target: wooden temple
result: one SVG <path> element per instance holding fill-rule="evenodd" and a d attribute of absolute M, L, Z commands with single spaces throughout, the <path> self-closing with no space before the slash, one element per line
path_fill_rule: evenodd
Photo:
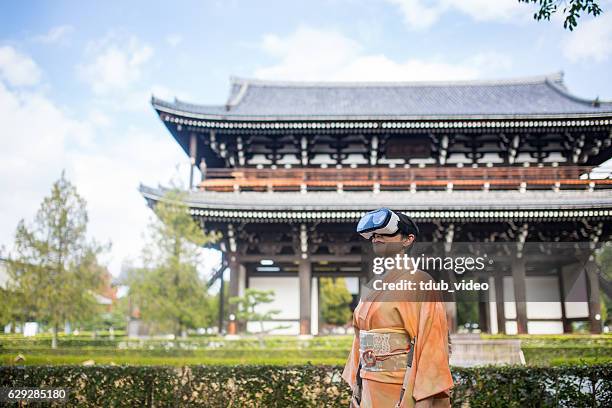
<path fill-rule="evenodd" d="M 177 100 L 170 102 L 152 97 L 152 104 L 163 123 L 191 160 L 190 187 L 188 198 L 191 213 L 207 231 L 220 231 L 224 238 L 217 244 L 230 270 L 230 296 L 238 296 L 248 287 L 276 290 L 275 308 L 283 309 L 276 322 L 288 325 L 287 333 L 312 334 L 318 333 L 318 279 L 322 277 L 344 277 L 367 281 L 372 269 L 362 261 L 366 243 L 354 232 L 356 223 L 365 211 L 384 206 L 408 213 L 419 225 L 425 242 L 570 242 L 595 243 L 609 240 L 612 233 L 612 179 L 597 167 L 612 156 L 612 102 L 579 98 L 567 91 L 562 72 L 535 77 L 447 82 L 285 82 L 232 78 L 229 98 L 224 105 L 196 105 Z M 570 273 L 563 262 L 541 271 L 536 260 L 524 257 L 508 261 L 506 275 L 489 278 L 493 288 L 479 306 L 480 329 L 495 333 L 569 333 L 573 321 L 586 321 L 592 332 L 600 332 L 599 275 L 592 257 L 583 264 L 578 275 Z M 560 294 L 550 308 L 527 303 L 526 292 L 542 286 L 552 287 Z M 570 284 L 585 292 L 585 302 L 565 302 L 563 286 Z M 165 189 L 141 186 L 141 192 L 151 206 L 162 199 Z M 456 326 L 456 308 L 449 306 L 451 325 Z M 241 326 L 232 321 L 227 327 L 230 334 Z"/>

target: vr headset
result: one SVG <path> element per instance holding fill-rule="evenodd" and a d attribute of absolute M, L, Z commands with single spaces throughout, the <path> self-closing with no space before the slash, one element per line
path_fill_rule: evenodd
<path fill-rule="evenodd" d="M 416 238 L 420 232 L 416 224 L 410 218 L 403 214 L 399 213 L 399 215 L 387 208 L 381 208 L 367 213 L 359 221 L 356 231 L 363 237 L 368 240 L 375 234 L 390 236 L 396 235 L 400 232 L 407 234 L 413 234 Z"/>

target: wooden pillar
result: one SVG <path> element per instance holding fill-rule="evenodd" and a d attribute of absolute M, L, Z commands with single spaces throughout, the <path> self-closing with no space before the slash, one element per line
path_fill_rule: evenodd
<path fill-rule="evenodd" d="M 196 163 L 197 147 L 197 138 L 195 133 L 191 133 L 190 136 L 189 148 L 190 166 L 190 174 L 189 189 L 193 189 L 194 173 Z"/>
<path fill-rule="evenodd" d="M 601 334 L 602 332 L 601 312 L 599 283 L 598 274 L 598 267 L 592 257 L 585 263 L 585 268 L 587 284 L 587 288 L 589 312 L 589 316 L 590 332 L 593 334 Z"/>
<path fill-rule="evenodd" d="M 518 334 L 527 334 L 526 291 L 526 283 L 525 260 L 523 256 L 517 256 L 513 259 L 512 266 L 512 272 L 515 300 L 517 324 L 517 330 Z"/>
<path fill-rule="evenodd" d="M 230 253 L 229 256 L 230 280 L 229 295 L 230 299 L 239 295 L 240 264 L 235 253 Z M 228 334 L 233 335 L 237 334 L 237 321 L 235 315 L 237 310 L 236 305 L 230 304 L 229 309 L 230 315 L 230 319 L 228 323 Z"/>
<path fill-rule="evenodd" d="M 311 277 L 312 273 L 311 268 L 311 261 L 302 258 L 299 263 L 299 294 L 300 316 L 300 335 L 306 335 L 311 334 Z"/>
<path fill-rule="evenodd" d="M 364 285 L 371 281 L 375 275 L 373 272 L 373 261 L 374 255 L 373 253 L 371 241 L 367 240 L 362 240 L 361 245 L 361 261 L 362 283 Z"/>
<path fill-rule="evenodd" d="M 559 294 L 562 317 L 563 332 L 566 334 L 572 332 L 571 324 L 567 318 L 566 307 L 566 299 L 565 284 L 563 276 L 563 270 L 560 266 L 556 268 L 557 278 L 558 276 Z"/>
<path fill-rule="evenodd" d="M 225 285 L 223 275 L 221 275 L 220 280 L 219 304 L 218 329 L 218 333 L 221 335 L 223 334 L 224 324 L 224 297 Z"/>
<path fill-rule="evenodd" d="M 503 275 L 501 271 L 497 271 L 495 275 L 495 282 L 494 280 L 495 288 L 496 311 L 497 319 L 498 333 L 506 333 L 505 316 L 505 312 L 503 290 Z"/>
<path fill-rule="evenodd" d="M 204 181 L 206 178 L 206 172 L 207 166 L 205 161 L 203 157 L 200 161 L 199 170 L 200 168 L 201 177 L 201 181 Z"/>
<path fill-rule="evenodd" d="M 478 302 L 479 316 L 479 327 L 482 332 L 490 332 L 489 325 L 489 294 L 487 290 L 486 294 L 484 291 L 479 291 L 478 294 L 479 298 Z M 486 282 L 486 279 L 480 279 L 478 280 L 481 284 Z"/>

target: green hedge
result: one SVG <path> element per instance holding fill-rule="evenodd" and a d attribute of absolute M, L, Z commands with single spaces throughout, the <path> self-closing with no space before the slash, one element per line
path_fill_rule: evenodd
<path fill-rule="evenodd" d="M 528 365 L 549 365 L 554 361 L 560 361 L 574 359 L 579 359 L 583 358 L 588 359 L 601 359 L 610 358 L 612 355 L 612 347 L 608 346 L 584 346 L 562 347 L 535 347 L 530 346 L 526 347 L 521 347 Z"/>
<path fill-rule="evenodd" d="M 108 406 L 157 406 L 246 407 L 343 407 L 348 405 L 349 389 L 340 377 L 342 366 L 244 366 L 193 366 L 177 368 L 159 366 L 149 367 L 127 366 L 50 366 L 26 367 L 0 366 L 0 387 L 66 387 L 72 390 L 67 406 L 91 407 Z M 454 407 L 578 407 L 612 406 L 612 364 L 599 366 L 545 367 L 493 367 L 452 369 L 456 384 L 452 401 Z"/>
<path fill-rule="evenodd" d="M 349 352 L 345 350 L 323 350 L 319 352 L 311 350 L 264 350 L 255 351 L 239 350 L 216 350 L 160 354 L 156 352 L 152 353 L 147 351 L 111 352 L 65 353 L 63 349 L 57 353 L 53 350 L 46 352 L 19 351 L 0 355 L 0 365 L 12 365 L 19 354 L 25 358 L 24 365 L 59 365 L 74 364 L 79 365 L 85 361 L 92 360 L 97 364 L 158 365 L 182 366 L 187 365 L 225 365 L 248 364 L 295 365 L 308 363 L 329 365 L 344 364 Z"/>
<path fill-rule="evenodd" d="M 185 349 L 189 350 L 222 348 L 229 349 L 293 348 L 301 349 L 306 348 L 343 348 L 350 349 L 353 340 L 353 336 L 324 336 L 307 339 L 299 339 L 295 336 L 267 336 L 262 340 L 255 337 L 249 337 L 233 340 L 228 340 L 221 337 L 181 338 L 173 340 L 165 339 L 150 339 L 116 338 L 112 340 L 105 338 L 72 337 L 71 336 L 58 337 L 58 348 L 81 348 L 96 347 L 142 349 Z M 0 335 L 0 348 L 51 348 L 51 338 L 46 336 L 25 337 Z"/>

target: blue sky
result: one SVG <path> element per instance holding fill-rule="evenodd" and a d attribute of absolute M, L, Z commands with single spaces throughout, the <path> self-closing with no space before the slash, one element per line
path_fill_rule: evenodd
<path fill-rule="evenodd" d="M 562 70 L 569 90 L 579 97 L 612 99 L 612 14 L 607 13 L 612 1 L 600 1 L 605 13 L 596 19 L 587 16 L 573 33 L 563 29 L 559 16 L 548 22 L 533 21 L 534 6 L 511 0 L 416 0 L 238 1 L 98 2 L 55 1 L 4 2 L 0 7 L 0 120 L 2 124 L 0 160 L 0 187 L 6 196 L 0 202 L 0 243 L 9 249 L 18 219 L 31 220 L 41 200 L 63 168 L 88 202 L 91 235 L 102 241 L 111 241 L 114 247 L 105 259 L 115 275 L 125 260 L 136 260 L 141 250 L 141 236 L 150 214 L 137 190 L 139 182 L 155 185 L 173 180 L 185 181 L 189 172 L 187 160 L 148 104 L 151 93 L 167 99 L 178 98 L 201 103 L 223 103 L 227 97 L 229 76 L 303 80 L 437 80 L 499 78 L 546 74 Z"/>

